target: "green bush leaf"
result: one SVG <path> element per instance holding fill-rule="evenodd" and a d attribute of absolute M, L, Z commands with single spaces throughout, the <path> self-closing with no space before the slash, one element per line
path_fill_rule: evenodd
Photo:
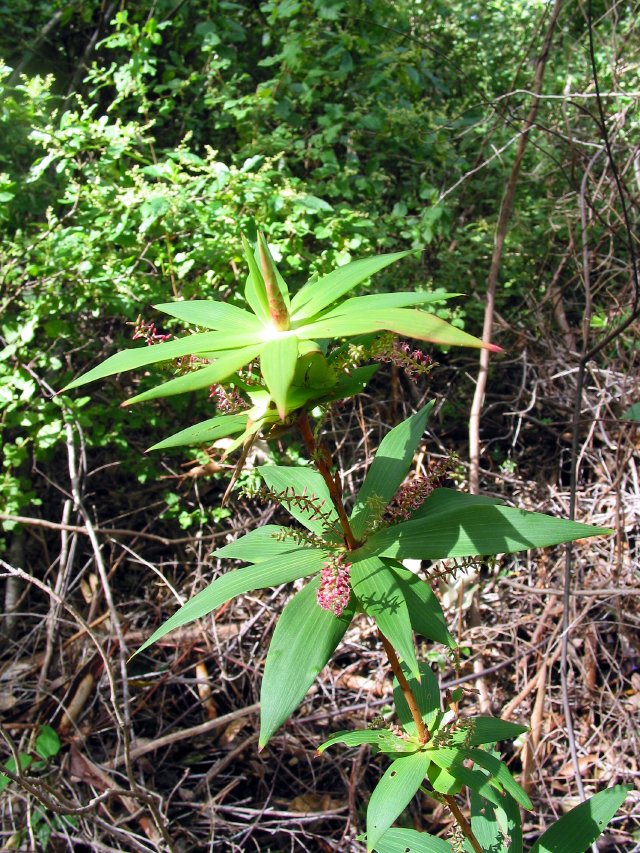
<path fill-rule="evenodd" d="M 257 336 L 261 333 L 264 327 L 254 314 L 233 305 L 211 300 L 191 300 L 187 301 L 157 304 L 152 306 L 157 310 L 181 320 L 201 327 L 224 331 L 232 328 L 240 332 L 247 333 Z"/>
<path fill-rule="evenodd" d="M 409 754 L 418 750 L 420 746 L 416 739 L 407 740 L 396 735 L 388 729 L 366 729 L 368 730 L 347 731 L 339 732 L 333 735 L 320 746 L 317 751 L 319 755 L 329 747 L 338 744 L 343 744 L 349 747 L 354 747 L 366 744 L 376 747 L 380 751 L 386 754 Z"/>
<path fill-rule="evenodd" d="M 399 828 L 393 828 L 388 830 L 376 844 L 374 850 L 378 853 L 453 853 L 453 848 L 448 841 L 429 834 L 411 829 Z"/>
<path fill-rule="evenodd" d="M 361 537 L 369 524 L 376 519 L 376 510 L 380 508 L 372 504 L 372 498 L 377 498 L 382 507 L 389 503 L 404 480 L 409 470 L 413 457 L 423 435 L 427 419 L 434 406 L 434 401 L 430 401 L 419 411 L 391 430 L 383 439 L 370 466 L 358 495 L 351 517 L 351 525 L 356 538 Z"/>
<path fill-rule="evenodd" d="M 618 785 L 602 791 L 580 804 L 549 827 L 532 847 L 530 853 L 584 853 L 600 835 L 626 799 L 633 786 L 629 785 Z"/>
<path fill-rule="evenodd" d="M 284 420 L 286 413 L 287 394 L 294 376 L 298 352 L 298 339 L 294 336 L 283 336 L 274 339 L 263 345 L 260 355 L 261 374 L 277 407 L 280 418 Z"/>
<path fill-rule="evenodd" d="M 358 335 L 374 332 L 389 331 L 415 339 L 433 342 L 441 345 L 496 349 L 492 344 L 485 344 L 479 339 L 448 323 L 435 315 L 412 309 L 369 310 L 361 315 L 345 315 L 320 319 L 297 329 L 298 336 L 312 339 Z"/>
<path fill-rule="evenodd" d="M 247 413 L 245 413 L 218 416 L 193 425 L 174 434 L 151 446 L 149 451 L 171 448 L 181 446 L 188 446 L 209 444 L 221 438 L 244 431 L 247 423 Z"/>
<path fill-rule="evenodd" d="M 333 506 L 325 481 L 319 473 L 309 468 L 278 466 L 262 466 L 257 469 L 267 486 L 275 492 L 281 493 L 288 489 L 298 496 L 306 495 L 315 497 L 314 506 L 321 507 L 321 511 L 329 513 L 329 519 L 337 521 L 337 514 Z M 315 533 L 322 534 L 326 524 L 322 519 L 314 518 L 314 511 L 297 505 L 281 502 L 291 515 Z"/>
<path fill-rule="evenodd" d="M 257 345 L 233 350 L 220 355 L 214 363 L 197 370 L 175 378 L 126 400 L 124 404 L 126 406 L 145 401 L 198 390 L 223 381 L 255 358 L 261 350 Z"/>
<path fill-rule="evenodd" d="M 275 557 L 281 554 L 299 550 L 301 546 L 290 538 L 280 541 L 276 537 L 286 529 L 277 525 L 264 525 L 250 531 L 245 535 L 225 546 L 214 551 L 211 556 L 221 558 L 237 559 L 256 564 Z"/>
<path fill-rule="evenodd" d="M 54 729 L 47 725 L 42 725 L 39 730 L 38 734 L 35 741 L 35 751 L 45 760 L 54 757 L 58 754 L 61 748 L 61 743 L 58 734 Z"/>
<path fill-rule="evenodd" d="M 404 664 L 402 666 L 405 676 L 414 695 L 423 720 L 427 728 L 431 731 L 441 715 L 440 704 L 440 693 L 438 680 L 428 664 L 420 661 L 419 668 L 421 681 L 417 681 Z M 401 724 L 405 731 L 413 737 L 417 736 L 417 729 L 403 693 L 396 679 L 394 679 L 394 702 Z"/>
<path fill-rule="evenodd" d="M 452 732 L 451 741 L 453 745 L 465 744 L 469 746 L 477 746 L 509 739 L 513 739 L 528 731 L 528 727 L 492 717 L 475 716 L 462 720 L 472 726 L 472 732 L 470 736 L 464 727 Z"/>
<path fill-rule="evenodd" d="M 415 651 L 409 614 L 402 590 L 396 577 L 383 562 L 375 558 L 371 558 L 354 563 L 351 568 L 351 583 L 353 591 L 365 612 L 374 618 L 380 630 L 390 642 L 406 663 L 411 673 L 417 678 L 419 671 Z"/>
<path fill-rule="evenodd" d="M 566 542 L 588 537 L 613 533 L 609 530 L 519 509 L 469 502 L 469 505 L 410 520 L 385 529 L 373 535 L 366 545 L 377 555 L 399 559 L 415 558 L 436 560 L 457 557 L 509 553 Z"/>
<path fill-rule="evenodd" d="M 403 756 L 395 760 L 387 770 L 373 792 L 367 808 L 367 851 L 373 850 L 380 839 L 404 810 L 420 787 L 426 775 L 429 762 L 429 758 L 426 752 L 420 751 L 411 755 Z"/>
<path fill-rule="evenodd" d="M 457 648 L 457 643 L 448 630 L 442 608 L 440 603 L 428 584 L 417 575 L 397 563 L 386 563 L 397 579 L 406 602 L 412 627 L 415 632 L 426 638 L 447 646 L 453 649 Z"/>
<path fill-rule="evenodd" d="M 319 580 L 314 579 L 292 598 L 285 607 L 277 623 L 268 651 L 261 688 L 260 732 L 259 747 L 263 748 L 272 736 L 296 709 L 340 642 L 353 617 L 354 607 L 351 603 L 339 617 L 317 605 L 316 596 Z"/>
<path fill-rule="evenodd" d="M 64 391 L 122 372 L 160 362 L 172 360 L 189 355 L 197 355 L 207 352 L 217 352 L 246 346 L 255 343 L 255 335 L 244 333 L 204 332 L 151 346 L 147 345 L 118 352 L 65 386 Z"/>
<path fill-rule="evenodd" d="M 308 282 L 293 298 L 291 302 L 292 321 L 312 317 L 326 307 L 330 305 L 356 286 L 387 266 L 410 254 L 410 250 L 403 252 L 378 255 L 354 261 L 336 269 L 324 277 Z"/>
<path fill-rule="evenodd" d="M 139 653 L 173 630 L 207 615 L 227 601 L 236 596 L 254 590 L 286 583 L 319 571 L 326 559 L 326 552 L 315 549 L 300 548 L 294 553 L 288 553 L 260 563 L 225 573 L 187 602 L 145 641 L 135 654 Z"/>
<path fill-rule="evenodd" d="M 523 843 L 520 810 L 516 802 L 508 794 L 502 797 L 499 805 L 495 805 L 480 797 L 473 789 L 470 793 L 471 809 L 471 823 L 472 829 L 482 849 L 494 853 L 523 853 Z M 465 852 L 473 853 L 473 847 L 465 840 Z"/>

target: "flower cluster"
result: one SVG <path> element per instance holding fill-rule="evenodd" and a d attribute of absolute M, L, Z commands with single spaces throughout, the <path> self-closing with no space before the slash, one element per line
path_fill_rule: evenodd
<path fill-rule="evenodd" d="M 394 339 L 390 342 L 383 337 L 377 351 L 373 353 L 373 360 L 382 362 L 390 363 L 402 369 L 407 377 L 415 383 L 420 375 L 428 375 L 436 364 L 432 358 L 418 349 L 412 350 L 408 343 L 398 341 Z"/>
<path fill-rule="evenodd" d="M 170 334 L 164 334 L 158 333 L 154 323 L 152 321 L 144 322 L 142 315 L 138 315 L 136 321 L 128 324 L 134 326 L 134 332 L 132 336 L 132 340 L 144 339 L 149 346 L 171 340 L 173 336 Z"/>
<path fill-rule="evenodd" d="M 209 398 L 215 401 L 217 411 L 223 414 L 234 414 L 249 407 L 249 404 L 246 402 L 237 389 L 233 388 L 225 388 L 221 385 L 211 385 Z"/>
<path fill-rule="evenodd" d="M 413 515 L 435 488 L 440 486 L 444 480 L 447 473 L 458 461 L 454 453 L 438 462 L 426 474 L 404 482 L 400 487 L 392 500 L 387 506 L 382 517 L 382 523 L 387 524 L 410 519 Z"/>
<path fill-rule="evenodd" d="M 332 612 L 337 618 L 341 615 L 348 604 L 351 590 L 349 581 L 351 564 L 347 562 L 344 554 L 330 556 L 321 573 L 320 584 L 317 593 L 317 603 L 322 609 Z"/>

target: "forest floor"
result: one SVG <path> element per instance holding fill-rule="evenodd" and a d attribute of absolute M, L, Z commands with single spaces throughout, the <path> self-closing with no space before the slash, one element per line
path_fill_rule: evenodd
<path fill-rule="evenodd" d="M 59 734 L 61 749 L 35 770 L 26 768 L 24 784 L 10 784 L 0 798 L 2 850 L 360 851 L 366 801 L 385 764 L 362 749 L 315 757 L 315 749 L 330 732 L 366 724 L 391 701 L 391 678 L 371 621 L 357 617 L 334 658 L 294 716 L 261 754 L 257 750 L 257 719 L 261 673 L 275 619 L 290 594 L 291 585 L 234 599 L 211 617 L 177 631 L 129 662 L 128 657 L 174 609 L 224 569 L 210 551 L 281 512 L 232 494 L 229 517 L 185 532 L 162 515 L 161 483 L 143 484 L 121 472 L 107 451 L 84 453 L 79 434 L 72 434 L 53 471 L 33 472 L 50 498 L 15 532 L 10 555 L 1 568 L 16 605 L 5 618 L 0 674 L 0 712 L 5 753 L 33 754 L 34 739 L 46 723 Z M 639 501 L 636 424 L 619 419 L 619 400 L 633 393 L 627 373 L 595 368 L 588 374 L 576 519 L 616 529 L 616 536 L 585 540 L 573 548 L 567 697 L 571 710 L 580 773 L 587 796 L 611 784 L 631 782 L 636 788 L 600 843 L 600 850 L 634 851 L 640 843 L 640 578 L 637 564 Z M 532 731 L 507 754 L 509 765 L 533 797 L 536 818 L 525 822 L 525 838 L 530 844 L 549 821 L 580 801 L 560 678 L 565 549 L 560 547 L 497 560 L 440 582 L 440 593 L 463 650 L 459 667 L 440 650 L 423 644 L 418 651 L 433 663 L 443 686 L 464 685 L 463 713 L 492 713 L 530 726 Z M 483 422 L 485 491 L 523 508 L 569 515 L 570 410 L 575 373 L 557 364 L 535 369 L 522 358 L 504 370 L 499 391 L 490 393 Z M 392 372 L 381 372 L 368 393 L 334 411 L 327 422 L 327 438 L 345 475 L 345 492 L 355 489 L 381 436 L 423 399 L 449 391 L 461 365 L 448 364 L 424 391 Z M 437 405 L 415 463 L 417 471 L 454 449 L 465 459 L 465 389 L 458 409 Z M 166 460 L 166 476 L 190 508 L 218 503 L 230 472 L 180 468 L 180 461 Z M 406 824 L 448 837 L 451 819 L 439 804 L 416 798 L 404 816 Z M 466 471 L 462 463 L 453 478 L 464 488 Z M 266 450 L 259 445 L 249 466 Z"/>

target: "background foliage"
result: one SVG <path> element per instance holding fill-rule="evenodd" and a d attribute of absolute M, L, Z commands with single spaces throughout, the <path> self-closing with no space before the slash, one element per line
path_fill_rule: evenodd
<path fill-rule="evenodd" d="M 52 397 L 71 377 L 123 345 L 139 312 L 154 320 L 150 305 L 177 297 L 233 300 L 244 280 L 239 235 L 263 226 L 286 278 L 294 285 L 358 256 L 424 245 L 422 254 L 378 275 L 376 288 L 444 287 L 465 295 L 441 314 L 476 334 L 481 327 L 484 284 L 513 146 L 523 125 L 547 7 L 544 2 L 414 3 L 407 0 L 267 0 L 261 3 L 210 1 L 106 4 L 90 0 L 0 3 L 2 15 L 0 91 L 0 433 L 3 451 L 0 512 L 52 520 L 67 518 L 69 444 L 78 444 L 89 478 L 91 513 L 97 523 L 127 518 L 126 527 L 145 528 L 152 506 L 159 534 L 181 536 L 180 530 L 223 532 L 229 510 L 215 510 L 219 475 L 185 489 L 176 474 L 184 455 L 140 457 L 153 438 L 208 416 L 212 406 L 205 396 L 120 411 L 112 403 L 127 396 L 116 380 L 86 396 Z M 510 354 L 493 371 L 484 430 L 487 486 L 516 491 L 537 508 L 551 486 L 566 487 L 569 472 L 566 433 L 573 389 L 570 370 L 580 352 L 628 314 L 633 295 L 625 230 L 596 112 L 584 5 L 567 1 L 553 43 L 537 125 L 526 153 L 498 289 L 496 339 Z M 636 222 L 638 191 L 637 4 L 594 0 L 596 58 L 612 144 Z M 632 404 L 637 345 L 629 333 L 602 352 L 589 386 L 600 416 L 615 420 Z M 468 354 L 442 354 L 434 388 L 447 394 L 438 412 L 445 440 L 465 458 L 465 423 L 476 360 Z M 14 520 L 5 519 L 1 541 L 8 562 L 39 561 L 40 543 Z M 633 421 L 602 445 L 618 442 L 613 468 L 626 471 Z M 611 495 L 594 515 L 602 522 L 621 484 L 611 476 Z M 619 517 L 622 533 L 634 526 L 628 510 Z M 601 475 L 589 468 L 584 481 L 593 486 Z M 585 279 L 585 232 L 592 279 Z M 387 397 L 384 377 L 372 393 Z M 515 433 L 513 412 L 525 412 Z M 633 542 L 618 553 L 633 557 Z"/>

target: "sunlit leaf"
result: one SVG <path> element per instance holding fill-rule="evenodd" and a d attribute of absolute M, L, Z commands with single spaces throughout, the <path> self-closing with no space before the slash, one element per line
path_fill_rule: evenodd
<path fill-rule="evenodd" d="M 461 719 L 465 725 L 451 733 L 451 741 L 453 745 L 465 744 L 467 746 L 477 746 L 509 739 L 514 739 L 528 731 L 527 727 L 494 717 L 475 716 Z"/>
<path fill-rule="evenodd" d="M 245 428 L 247 421 L 247 413 L 217 416 L 182 430 L 150 447 L 150 451 L 182 446 L 189 446 L 209 444 L 221 438 L 240 432 Z"/>
<path fill-rule="evenodd" d="M 253 346 L 230 351 L 220 356 L 214 363 L 170 380 L 135 396 L 125 401 L 124 405 L 128 406 L 140 402 L 198 390 L 223 381 L 249 363 L 258 355 L 260 348 Z"/>
<path fill-rule="evenodd" d="M 494 804 L 499 806 L 500 798 L 492 786 L 488 777 L 483 771 L 466 767 L 463 763 L 465 751 L 456 749 L 442 748 L 428 750 L 429 757 L 436 765 L 446 771 L 460 782 Z"/>
<path fill-rule="evenodd" d="M 422 291 L 388 293 L 360 296 L 345 300 L 329 312 L 323 314 L 323 319 L 352 313 L 373 310 L 386 310 L 390 308 L 396 308 L 407 307 L 451 299 L 463 295 L 459 293 L 450 293 L 441 289 L 432 292 Z"/>
<path fill-rule="evenodd" d="M 282 501 L 282 505 L 289 511 L 291 515 L 315 533 L 322 533 L 327 523 L 319 514 L 327 514 L 328 523 L 337 522 L 337 514 L 330 497 L 325 481 L 319 473 L 310 468 L 277 466 L 262 466 L 257 469 L 268 487 L 278 493 L 287 493 L 297 496 L 298 500 L 288 501 Z"/>
<path fill-rule="evenodd" d="M 371 795 L 367 810 L 367 851 L 373 850 L 380 839 L 404 810 L 419 788 L 426 775 L 429 759 L 426 752 L 420 751 L 410 755 L 402 756 L 394 761 L 387 770 Z"/>
<path fill-rule="evenodd" d="M 138 650 L 137 654 L 175 629 L 207 615 L 227 601 L 236 596 L 254 590 L 286 583 L 319 571 L 326 559 L 326 552 L 316 549 L 298 548 L 296 552 L 284 554 L 258 564 L 245 567 L 225 573 L 187 602 L 159 628 L 150 637 Z"/>
<path fill-rule="evenodd" d="M 260 354 L 261 374 L 277 407 L 280 418 L 284 420 L 286 413 L 287 394 L 294 376 L 298 351 L 298 339 L 292 336 L 288 337 L 282 336 L 274 339 L 263 345 Z"/>
<path fill-rule="evenodd" d="M 211 556 L 221 558 L 239 559 L 247 562 L 256 563 L 263 562 L 278 555 L 298 550 L 300 546 L 297 542 L 290 538 L 279 540 L 278 535 L 283 533 L 287 530 L 281 526 L 267 524 L 249 531 L 248 533 L 225 546 L 214 551 Z"/>
<path fill-rule="evenodd" d="M 487 751 L 479 749 L 469 749 L 464 752 L 474 763 L 488 772 L 490 783 L 501 791 L 506 791 L 520 805 L 526 809 L 531 809 L 532 805 L 529 796 L 515 780 L 504 762 Z"/>
<path fill-rule="evenodd" d="M 186 322 L 202 327 L 224 331 L 232 328 L 240 332 L 244 332 L 254 335 L 259 335 L 264 327 L 254 314 L 233 305 L 211 300 L 191 300 L 187 301 L 157 304 L 152 306 L 157 310 Z"/>
<path fill-rule="evenodd" d="M 390 754 L 400 753 L 405 754 L 412 753 L 418 750 L 420 746 L 416 739 L 408 740 L 400 737 L 387 729 L 366 729 L 368 730 L 345 731 L 334 734 L 319 747 L 317 751 L 319 755 L 329 747 L 339 743 L 349 747 L 354 747 L 366 744 L 376 747 L 382 752 Z"/>
<path fill-rule="evenodd" d="M 350 290 L 390 264 L 410 254 L 410 250 L 403 252 L 378 255 L 354 261 L 336 269 L 324 277 L 308 282 L 293 298 L 291 302 L 292 321 L 312 317 L 326 307 L 330 305 Z"/>
<path fill-rule="evenodd" d="M 374 618 L 379 629 L 400 655 L 414 676 L 418 677 L 418 667 L 407 605 L 401 588 L 395 576 L 383 562 L 375 558 L 370 558 L 353 564 L 351 568 L 351 582 L 352 588 L 359 602 L 366 613 Z"/>
<path fill-rule="evenodd" d="M 577 806 L 549 827 L 533 846 L 530 853 L 575 853 L 585 851 L 600 836 L 607 825 L 625 801 L 629 792 L 633 790 L 632 785 L 619 785 L 604 790 Z"/>
<path fill-rule="evenodd" d="M 276 625 L 267 656 L 260 694 L 260 748 L 264 747 L 271 737 L 296 709 L 340 642 L 353 617 L 353 604 L 348 605 L 339 618 L 318 606 L 316 598 L 319 580 L 314 579 L 292 598 L 285 607 Z"/>
<path fill-rule="evenodd" d="M 431 732 L 441 716 L 440 703 L 440 692 L 437 678 L 427 663 L 419 662 L 420 679 L 419 683 L 409 670 L 406 664 L 402 664 L 403 671 L 412 692 L 416 700 L 420 714 L 427 728 Z M 419 734 L 403 692 L 395 678 L 393 687 L 395 707 L 402 726 L 408 734 L 415 737 Z"/>
<path fill-rule="evenodd" d="M 448 630 L 440 602 L 427 583 L 415 574 L 397 563 L 386 563 L 397 578 L 406 602 L 412 627 L 415 632 L 426 638 L 443 644 L 453 649 L 458 645 Z"/>
<path fill-rule="evenodd" d="M 453 848 L 449 842 L 428 833 L 405 828 L 391 828 L 377 841 L 374 848 L 377 853 L 453 853 Z"/>
<path fill-rule="evenodd" d="M 249 267 L 249 274 L 246 282 L 244 294 L 247 302 L 257 317 L 264 323 L 268 323 L 270 319 L 268 301 L 267 295 L 263 278 L 256 261 L 253 250 L 243 234 L 242 239 L 245 258 Z"/>
<path fill-rule="evenodd" d="M 406 477 L 416 450 L 423 436 L 427 419 L 433 408 L 434 401 L 430 401 L 415 414 L 408 418 L 385 435 L 376 452 L 359 493 L 352 513 L 351 524 L 355 537 L 359 538 L 371 522 L 377 520 L 376 515 L 380 507 L 389 503 Z"/>
<path fill-rule="evenodd" d="M 523 853 L 522 827 L 519 808 L 516 802 L 508 795 L 501 797 L 499 805 L 495 805 L 480 797 L 473 789 L 470 793 L 471 809 L 471 828 L 482 849 L 494 853 Z M 469 853 L 473 853 L 473 847 L 466 840 L 464 849 Z"/>

